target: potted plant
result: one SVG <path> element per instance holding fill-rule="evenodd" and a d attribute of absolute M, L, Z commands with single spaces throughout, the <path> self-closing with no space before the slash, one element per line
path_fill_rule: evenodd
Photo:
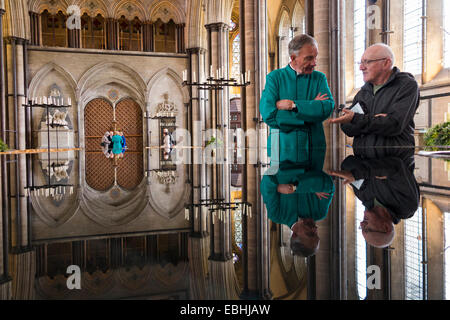
<path fill-rule="evenodd" d="M 4 151 L 8 150 L 8 147 L 6 143 L 5 144 L 1 138 L 0 139 L 0 152 L 4 152 Z"/>
<path fill-rule="evenodd" d="M 450 148 L 450 121 L 438 124 L 431 128 L 425 133 L 424 140 L 427 151 L 428 150 L 436 151 Z"/>

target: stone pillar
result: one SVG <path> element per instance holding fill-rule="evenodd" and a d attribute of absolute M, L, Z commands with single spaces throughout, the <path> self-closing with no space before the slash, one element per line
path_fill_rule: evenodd
<path fill-rule="evenodd" d="M 30 44 L 36 46 L 40 46 L 41 44 L 40 38 L 41 32 L 40 13 L 30 12 L 30 19 L 31 39 Z"/>
<path fill-rule="evenodd" d="M 68 28 L 67 31 L 68 47 L 71 48 L 81 48 L 81 29 L 75 29 L 77 28 L 71 29 Z"/>
<path fill-rule="evenodd" d="M 9 135 L 8 144 L 11 149 L 26 149 L 25 118 L 25 108 L 22 106 L 25 102 L 25 71 L 24 58 L 26 53 L 24 47 L 26 40 L 14 37 L 9 37 L 6 40 L 7 82 L 7 110 L 9 117 L 8 121 Z M 11 237 L 12 241 L 11 245 L 14 250 L 19 251 L 29 246 L 28 231 L 28 223 L 26 199 L 24 193 L 24 189 L 27 184 L 26 179 L 26 156 L 23 154 L 15 157 L 15 161 L 10 163 L 10 176 L 11 214 Z"/>
<path fill-rule="evenodd" d="M 206 199 L 205 188 L 206 190 L 205 179 L 205 169 L 204 160 L 202 157 L 202 147 L 204 139 L 205 123 L 205 100 L 206 92 L 195 87 L 189 87 L 191 99 L 191 118 L 190 129 L 192 140 L 192 144 L 195 148 L 191 150 L 191 160 L 193 164 L 191 167 L 192 186 L 191 201 L 199 204 L 201 199 Z M 194 71 L 196 76 L 197 81 L 206 79 L 205 72 L 206 49 L 197 47 L 186 49 L 189 56 L 189 72 L 192 82 L 192 78 Z M 204 237 L 208 235 L 207 228 L 207 213 L 199 208 L 195 208 L 196 212 L 193 216 L 193 235 L 197 237 Z"/>
<path fill-rule="evenodd" d="M 113 18 L 107 18 L 106 21 L 106 30 L 107 34 L 106 45 L 107 50 L 118 50 L 118 28 L 117 21 Z"/>
<path fill-rule="evenodd" d="M 185 39 L 184 35 L 185 31 L 185 24 L 183 23 L 181 24 L 177 24 L 176 27 L 176 43 L 177 53 L 183 53 L 186 51 L 185 46 Z"/>
<path fill-rule="evenodd" d="M 346 224 L 345 205 L 345 186 L 339 183 L 336 186 L 335 194 L 331 204 L 329 216 L 331 221 L 331 269 L 331 297 L 334 299 L 345 299 L 347 291 L 346 286 L 346 265 L 343 260 L 346 255 L 345 239 L 346 237 L 345 228 Z M 343 68 L 345 64 L 344 53 L 343 49 L 345 28 L 343 16 L 345 11 L 343 1 L 335 0 L 331 0 L 329 14 L 331 35 L 330 33 L 329 57 L 330 61 L 329 78 L 330 89 L 336 105 L 345 104 L 345 76 Z M 345 145 L 345 136 L 338 125 L 333 125 L 329 127 L 330 136 L 329 134 L 328 145 L 331 146 L 331 165 L 335 170 L 339 170 L 341 164 L 345 157 L 345 151 L 340 147 Z"/>
<path fill-rule="evenodd" d="M 143 44 L 144 52 L 153 52 L 154 50 L 154 25 L 151 21 L 147 21 L 144 23 L 143 30 Z"/>
<path fill-rule="evenodd" d="M 264 142 L 260 135 L 260 131 L 267 131 L 266 126 L 262 122 L 259 112 L 259 102 L 264 85 L 267 68 L 266 54 L 267 50 L 266 27 L 267 16 L 266 11 L 267 0 L 240 0 L 241 67 L 243 71 L 250 70 L 251 78 L 251 84 L 243 89 L 241 95 L 243 123 L 243 128 L 247 134 L 245 141 L 246 151 L 245 155 L 246 163 L 243 174 L 243 190 L 244 200 L 252 204 L 252 215 L 243 215 L 243 241 L 244 245 L 243 256 L 244 287 L 240 297 L 245 298 L 270 299 L 272 295 L 270 289 L 269 275 L 270 257 L 269 251 L 270 245 L 269 240 L 270 230 L 266 212 L 263 205 L 259 188 L 262 176 L 261 153 L 257 151 L 264 149 Z"/>
<path fill-rule="evenodd" d="M 331 290 L 332 292 L 331 283 L 332 279 L 330 261 L 332 248 L 331 237 L 332 217 L 335 213 L 330 209 L 328 214 L 325 219 L 317 223 L 320 240 L 320 248 L 313 259 L 315 263 L 315 287 L 316 299 L 332 299 Z M 314 31 L 314 37 L 318 43 L 318 48 L 319 52 L 317 60 L 317 70 L 323 72 L 327 77 L 330 84 L 330 60 L 329 53 L 330 47 L 329 43 L 330 37 L 330 23 L 329 19 L 330 11 L 330 2 L 327 0 L 316 0 L 314 3 L 314 21 L 313 25 Z M 330 130 L 329 126 L 324 125 L 325 135 L 327 138 L 327 144 L 330 145 Z M 327 154 L 325 161 L 325 166 L 330 165 L 330 154 Z"/>
<path fill-rule="evenodd" d="M 306 17 L 305 22 L 305 26 L 306 34 L 311 35 L 309 36 L 314 36 L 314 0 L 305 0 L 305 15 Z"/>
<path fill-rule="evenodd" d="M 1 173 L 0 171 L 1 182 L 0 186 L 1 192 L 0 196 L 2 200 L 2 203 L 0 219 L 1 224 L 0 251 L 1 252 L 0 259 L 0 287 L 2 283 L 7 282 L 9 277 L 8 266 L 9 237 L 8 218 L 9 207 L 8 204 L 8 200 L 7 177 L 8 177 L 7 170 L 6 156 L 1 156 Z M 0 45 L 0 99 L 1 135 L 1 139 L 6 142 L 7 138 L 6 132 L 7 128 L 5 92 L 5 70 L 3 45 Z M 0 10 L 0 43 L 3 44 L 3 17 L 5 11 L 2 7 Z"/>
<path fill-rule="evenodd" d="M 214 135 L 223 142 L 223 147 L 217 148 L 215 159 L 218 163 L 211 165 L 212 170 L 208 170 L 211 174 L 211 194 L 214 199 L 222 199 L 226 202 L 230 202 L 230 170 L 227 164 L 228 137 L 229 119 L 229 91 L 227 87 L 222 90 L 212 91 L 209 98 L 211 113 L 211 119 L 210 128 L 217 133 Z M 228 57 L 229 53 L 229 44 L 228 25 L 219 22 L 206 25 L 207 31 L 209 60 L 207 65 L 208 75 L 212 67 L 213 73 L 212 77 L 216 78 L 216 70 L 223 69 L 223 77 L 228 78 L 229 61 Z M 229 225 L 231 222 L 230 217 L 226 214 L 226 219 L 222 221 L 218 220 L 214 226 L 215 230 L 214 235 L 214 248 L 211 248 L 217 259 L 228 260 L 232 258 L 231 251 L 231 231 Z"/>

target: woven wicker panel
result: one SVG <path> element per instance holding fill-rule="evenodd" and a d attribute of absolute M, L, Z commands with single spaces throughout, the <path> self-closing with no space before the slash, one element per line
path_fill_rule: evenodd
<path fill-rule="evenodd" d="M 114 173 L 113 162 L 111 159 L 107 159 L 103 153 L 86 153 L 86 183 L 92 188 L 99 191 L 104 191 L 110 188 L 114 183 Z"/>
<path fill-rule="evenodd" d="M 126 143 L 128 148 L 128 151 L 132 151 L 141 152 L 143 151 L 143 140 L 142 136 L 140 137 L 127 137 L 125 134 L 126 139 Z"/>
<path fill-rule="evenodd" d="M 101 148 L 100 144 L 101 142 L 101 138 L 86 138 L 85 143 L 85 150 L 89 152 L 89 151 L 91 152 L 93 151 L 97 152 L 101 151 Z"/>
<path fill-rule="evenodd" d="M 94 99 L 88 103 L 85 109 L 85 136 L 98 136 L 102 137 L 106 131 L 111 129 L 112 125 L 113 117 L 113 109 L 111 105 L 105 100 L 101 99 Z M 101 141 L 101 137 L 100 139 L 99 144 Z"/>
<path fill-rule="evenodd" d="M 143 153 L 128 153 L 126 152 L 123 159 L 120 161 L 117 176 L 117 182 L 121 187 L 129 190 L 133 189 L 139 185 L 143 178 Z"/>
<path fill-rule="evenodd" d="M 130 99 L 125 99 L 117 104 L 116 109 L 116 113 L 117 127 L 119 130 L 122 129 L 125 135 L 142 135 L 143 126 L 142 119 L 142 112 L 140 107 L 137 103 Z"/>

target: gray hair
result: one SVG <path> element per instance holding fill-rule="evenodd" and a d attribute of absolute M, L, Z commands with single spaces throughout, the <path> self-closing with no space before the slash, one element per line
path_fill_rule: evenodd
<path fill-rule="evenodd" d="M 393 68 L 395 60 L 394 54 L 391 48 L 392 47 L 390 47 L 384 43 L 376 43 L 372 45 L 368 48 L 373 47 L 377 47 L 381 49 L 383 55 L 391 60 L 391 69 Z"/>
<path fill-rule="evenodd" d="M 289 43 L 288 47 L 289 51 L 289 55 L 297 55 L 299 50 L 304 46 L 307 45 L 312 45 L 318 47 L 317 41 L 312 37 L 306 34 L 302 34 L 302 35 L 295 36 Z"/>

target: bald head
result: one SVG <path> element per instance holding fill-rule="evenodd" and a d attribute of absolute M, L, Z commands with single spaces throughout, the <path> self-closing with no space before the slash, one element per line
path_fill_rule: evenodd
<path fill-rule="evenodd" d="M 392 243 L 395 236 L 395 231 L 391 216 L 385 207 L 376 206 L 371 209 L 366 209 L 364 213 L 364 218 L 360 225 L 362 230 L 362 234 L 367 243 L 375 247 L 379 248 L 383 248 L 388 246 Z"/>
<path fill-rule="evenodd" d="M 367 48 L 361 58 L 360 70 L 361 70 L 363 74 L 363 78 L 364 82 L 368 82 L 374 85 L 381 85 L 385 83 L 393 72 L 394 60 L 394 56 L 392 51 L 390 47 L 386 45 L 381 43 L 377 43 Z"/>
<path fill-rule="evenodd" d="M 369 52 L 375 56 L 379 57 L 388 58 L 390 61 L 390 69 L 392 69 L 394 65 L 394 60 L 395 58 L 392 49 L 387 45 L 383 43 L 377 43 L 372 45 L 366 49 L 366 52 Z"/>

